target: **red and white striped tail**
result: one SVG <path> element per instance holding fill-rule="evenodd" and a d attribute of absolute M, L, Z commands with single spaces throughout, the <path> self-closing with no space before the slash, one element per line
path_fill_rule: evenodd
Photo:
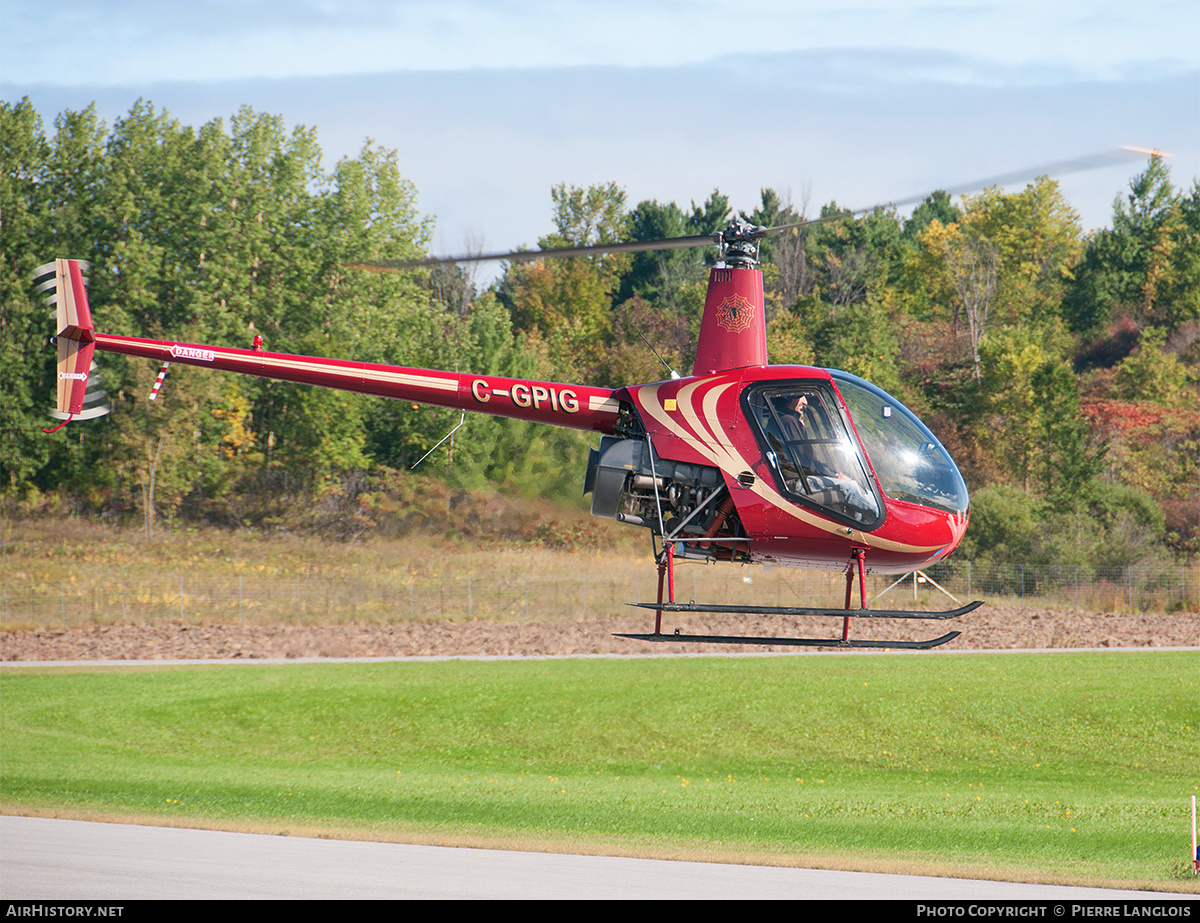
<path fill-rule="evenodd" d="M 45 294 L 46 303 L 54 307 L 56 312 L 57 378 L 56 408 L 52 415 L 60 419 L 89 419 L 108 413 L 111 408 L 104 390 L 94 383 L 90 388 L 89 383 L 93 378 L 94 329 L 87 299 L 85 272 L 89 265 L 81 261 L 61 259 L 33 271 L 34 280 L 42 280 L 35 288 Z"/>

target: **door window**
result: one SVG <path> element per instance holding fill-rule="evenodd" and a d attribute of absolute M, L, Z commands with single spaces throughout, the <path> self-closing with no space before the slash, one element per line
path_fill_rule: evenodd
<path fill-rule="evenodd" d="M 832 390 L 818 382 L 785 382 L 747 390 L 746 406 L 783 492 L 791 499 L 829 511 L 866 529 L 875 528 L 883 522 L 883 509 L 862 459 L 859 447 L 846 424 Z"/>

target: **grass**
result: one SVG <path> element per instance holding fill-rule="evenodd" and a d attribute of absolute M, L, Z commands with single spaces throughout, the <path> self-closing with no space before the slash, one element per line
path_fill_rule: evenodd
<path fill-rule="evenodd" d="M 1200 655 L 1188 651 L 1021 655 L 615 659 L 107 669 L 42 668 L 0 671 L 0 801 L 8 812 L 45 812 L 316 834 L 526 846 L 550 843 L 578 850 L 916 871 L 1197 891 L 1194 878 L 1180 870 L 1188 852 L 1188 796 L 1200 793 Z"/>
<path fill-rule="evenodd" d="M 385 623 L 398 620 L 479 619 L 557 621 L 587 615 L 629 615 L 625 602 L 655 598 L 656 574 L 647 543 L 630 541 L 645 535 L 612 522 L 590 520 L 598 535 L 580 547 L 551 547 L 528 541 L 471 542 L 426 536 L 344 543 L 293 535 L 270 536 L 249 531 L 181 530 L 151 541 L 132 530 L 107 529 L 83 522 L 13 522 L 4 527 L 0 542 L 0 630 L 61 629 L 136 622 L 279 624 Z M 774 605 L 843 605 L 844 577 L 837 571 L 692 566 L 680 569 L 677 584 L 679 596 L 746 605 L 768 598 Z M 869 582 L 879 591 L 895 578 L 874 576 Z"/>
<path fill-rule="evenodd" d="M 554 511 L 565 518 L 541 520 L 535 531 L 546 530 L 559 538 L 414 536 L 335 543 L 311 536 L 181 528 L 149 540 L 135 530 L 108 528 L 81 521 L 0 521 L 0 631 L 73 628 L 136 622 L 275 624 L 385 623 L 398 620 L 478 619 L 552 621 L 595 615 L 628 615 L 626 601 L 654 599 L 655 571 L 644 532 L 599 519 L 570 519 L 571 511 Z M 837 571 L 692 565 L 677 569 L 677 598 L 742 605 L 842 606 L 845 578 Z M 1062 607 L 1093 604 L 1097 609 L 1117 610 L 1112 593 L 1097 584 L 1073 593 L 1005 599 L 983 594 L 992 604 Z M 893 589 L 875 605 L 941 609 L 949 602 L 935 590 L 923 587 L 918 601 L 907 584 Z M 962 572 L 946 585 L 963 600 L 979 596 L 979 585 L 970 586 Z M 896 577 L 872 574 L 867 582 L 869 600 L 889 587 Z M 1188 588 L 1200 585 L 1200 570 L 1178 571 Z"/>

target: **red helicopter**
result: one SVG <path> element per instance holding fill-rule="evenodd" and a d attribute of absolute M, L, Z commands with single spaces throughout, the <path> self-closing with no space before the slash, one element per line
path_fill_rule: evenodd
<path fill-rule="evenodd" d="M 852 374 L 823 368 L 768 365 L 762 274 L 757 261 L 757 242 L 775 230 L 736 220 L 718 235 L 471 257 L 466 259 L 526 259 L 716 245 L 720 256 L 710 278 L 692 375 L 615 389 L 372 364 L 267 352 L 258 336 L 250 350 L 118 336 L 95 332 L 87 300 L 84 263 L 61 259 L 36 271 L 57 307 L 58 416 L 81 416 L 95 350 L 333 388 L 598 432 L 602 436 L 587 465 L 583 492 L 592 494 L 592 514 L 649 529 L 659 570 L 658 602 L 637 604 L 656 611 L 654 632 L 623 637 L 652 641 L 851 647 L 930 648 L 954 639 L 958 631 L 927 641 L 879 641 L 849 638 L 849 617 L 946 619 L 974 610 L 979 602 L 941 613 L 869 609 L 865 597 L 866 573 L 909 573 L 943 559 L 957 546 L 967 528 L 969 504 L 966 486 L 951 457 L 924 424 L 895 398 Z M 775 564 L 846 571 L 846 608 L 740 607 L 675 602 L 673 570 L 678 559 Z M 772 615 L 836 615 L 844 619 L 841 636 L 828 639 L 689 635 L 662 632 L 662 612 L 758 613 Z M 398 270 L 450 260 L 356 264 L 359 269 Z M 851 609 L 853 584 L 857 576 L 861 608 Z"/>
<path fill-rule="evenodd" d="M 559 258 L 716 245 L 719 260 L 711 270 L 695 361 L 689 376 L 613 389 L 375 364 L 266 352 L 258 335 L 251 350 L 117 336 L 95 332 L 87 302 L 84 268 L 78 261 L 59 260 L 34 272 L 57 307 L 58 417 L 67 420 L 97 415 L 86 397 L 94 350 L 204 367 L 598 432 L 602 435 L 587 464 L 583 491 L 592 495 L 592 513 L 650 530 L 659 579 L 657 602 L 635 604 L 656 611 L 654 632 L 621 636 L 649 641 L 857 648 L 933 648 L 955 639 L 959 631 L 928 640 L 888 641 L 849 638 L 850 618 L 952 619 L 975 610 L 980 600 L 948 611 L 871 610 L 866 603 L 865 574 L 908 574 L 946 558 L 960 542 L 968 525 L 969 493 L 951 457 L 927 427 L 894 397 L 848 372 L 822 368 L 768 365 L 762 272 L 757 259 L 758 241 L 778 232 L 814 223 L 808 219 L 767 229 L 738 219 L 716 235 L 409 261 L 360 262 L 351 269 L 403 271 L 445 263 Z M 842 570 L 846 576 L 845 608 L 745 607 L 675 602 L 674 565 L 678 559 L 772 564 Z M 839 638 L 749 637 L 663 633 L 663 612 L 840 616 Z M 942 190 L 950 194 L 1100 167 L 1159 151 L 1128 146 Z M 891 203 L 894 208 L 922 201 L 925 195 Z M 850 607 L 857 578 L 860 607 Z"/>

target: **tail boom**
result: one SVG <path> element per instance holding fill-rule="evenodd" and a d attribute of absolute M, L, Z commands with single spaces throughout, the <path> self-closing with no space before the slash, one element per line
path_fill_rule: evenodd
<path fill-rule="evenodd" d="M 101 334 L 95 334 L 95 347 L 103 351 L 148 358 L 162 363 L 183 364 L 271 379 L 301 383 L 468 411 L 472 411 L 609 434 L 617 421 L 618 405 L 612 389 L 395 366 L 226 347 L 220 347 Z"/>

